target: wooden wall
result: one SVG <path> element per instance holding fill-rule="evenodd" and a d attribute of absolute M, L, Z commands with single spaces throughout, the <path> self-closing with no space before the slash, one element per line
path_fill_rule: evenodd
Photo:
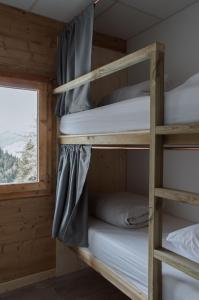
<path fill-rule="evenodd" d="M 57 39 L 57 34 L 63 26 L 63 24 L 43 17 L 38 16 L 15 9 L 9 7 L 4 5 L 0 5 L 0 72 L 19 73 L 46 77 L 50 78 L 54 77 L 55 72 L 55 55 Z"/>
<path fill-rule="evenodd" d="M 104 192 L 115 192 L 122 191 L 126 190 L 126 150 L 92 150 L 92 154 L 91 165 L 89 171 L 89 175 L 88 179 L 89 183 L 89 193 Z"/>
<path fill-rule="evenodd" d="M 38 196 L 36 192 L 29 196 L 21 194 L 11 199 L 0 196 L 0 284 L 12 280 L 28 275 L 55 268 L 56 264 L 56 258 L 55 243 L 51 238 L 51 231 L 54 203 L 54 180 L 52 180 L 51 193 Z M 0 5 L 0 74 L 9 76 L 44 80 L 50 82 L 55 76 L 55 58 L 57 35 L 63 27 L 62 23 L 28 13 L 2 5 Z M 94 160 L 105 158 L 106 162 L 100 169 L 100 173 L 109 170 L 110 178 L 116 177 L 112 182 L 116 186 L 124 174 L 123 164 L 121 168 L 121 160 L 125 162 L 125 157 L 118 152 L 113 155 L 107 152 L 102 154 L 99 150 L 94 156 Z M 95 102 L 99 102 L 99 96 L 106 94 L 115 88 L 126 84 L 127 80 L 127 73 L 121 73 L 118 75 L 112 76 L 109 82 L 105 78 L 94 85 Z M 93 58 L 93 68 L 107 63 L 122 56 L 120 52 L 102 48 L 94 47 Z M 124 49 L 124 41 L 122 41 L 122 48 L 116 39 L 111 39 L 108 48 L 117 47 Z M 93 170 L 93 180 L 98 180 L 98 174 Z M 109 181 L 100 182 L 103 187 L 108 187 Z M 103 39 L 98 39 L 97 44 L 104 44 Z M 96 181 L 96 189 L 100 188 Z M 116 170 L 119 170 L 119 175 L 116 175 Z M 110 167 L 116 163 L 115 168 Z"/>
<path fill-rule="evenodd" d="M 53 202 L 51 196 L 45 197 L 22 199 L 16 199 L 4 201 L 0 201 L 0 278 L 1 282 L 7 281 L 30 274 L 39 272 L 54 268 L 55 266 L 55 243 L 50 238 L 50 234 L 52 223 Z"/>
<path fill-rule="evenodd" d="M 54 202 L 54 196 L 53 191 L 51 193 L 38 197 L 36 193 L 32 193 L 31 196 L 24 198 L 23 194 L 18 195 L 13 199 L 0 199 L 0 283 L 11 280 L 31 274 L 55 268 L 55 243 L 51 238 L 51 231 Z M 43 79 L 49 81 L 55 77 L 55 56 L 57 35 L 63 25 L 58 22 L 10 8 L 0 4 L 0 73 L 3 74 L 28 78 Z"/>

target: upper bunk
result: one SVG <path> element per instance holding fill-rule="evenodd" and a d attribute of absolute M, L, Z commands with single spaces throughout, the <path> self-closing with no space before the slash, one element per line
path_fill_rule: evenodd
<path fill-rule="evenodd" d="M 89 130 L 80 130 L 80 132 L 73 130 L 59 136 L 59 140 L 61 144 L 80 144 L 105 145 L 123 145 L 150 147 L 151 137 L 151 133 L 162 136 L 164 146 L 175 146 L 182 147 L 186 146 L 193 147 L 199 145 L 199 114 L 197 108 L 198 102 L 197 97 L 193 97 L 193 104 L 191 113 L 189 115 L 190 97 L 186 97 L 183 102 L 183 90 L 176 94 L 177 102 L 176 108 L 172 103 L 176 103 L 170 99 L 170 113 L 165 116 L 164 112 L 165 108 L 164 97 L 164 45 L 160 43 L 156 42 L 146 47 L 99 68 L 56 88 L 54 94 L 62 93 L 68 91 L 84 84 L 106 76 L 144 61 L 149 60 L 150 64 L 150 96 L 140 97 L 137 102 L 138 106 L 135 105 L 137 101 L 126 101 L 93 109 L 70 115 L 66 119 L 65 126 L 68 126 L 68 119 L 72 119 L 73 129 L 75 128 L 76 124 L 83 129 L 83 124 L 87 124 L 85 120 L 90 118 L 90 124 L 88 121 Z M 141 107 L 144 102 L 148 110 L 145 109 L 144 114 L 140 115 Z M 180 102 L 181 108 L 177 115 L 181 116 L 176 118 L 176 112 L 179 107 Z M 114 115 L 113 124 L 110 126 L 112 116 Z M 144 121 L 140 122 L 142 116 Z M 120 115 L 124 118 L 119 119 Z M 166 114 L 168 110 L 166 106 Z M 84 119 L 80 118 L 84 115 Z M 128 125 L 126 120 L 128 117 Z M 103 125 L 101 128 L 100 123 Z"/>

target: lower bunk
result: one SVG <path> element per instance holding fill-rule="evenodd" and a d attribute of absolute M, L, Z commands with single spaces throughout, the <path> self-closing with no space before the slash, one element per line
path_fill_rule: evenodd
<path fill-rule="evenodd" d="M 148 288 L 148 228 L 143 228 L 135 230 L 118 228 L 118 227 L 110 225 L 95 218 L 91 218 L 89 222 L 89 248 L 76 248 L 74 250 L 83 261 L 98 272 L 127 295 L 130 299 L 137 300 L 147 300 Z M 198 281 L 179 271 L 163 263 L 163 300 L 185 300 L 190 299 L 195 300 L 199 300 L 199 285 Z M 190 225 L 190 222 L 170 215 L 164 215 L 164 223 L 163 246 L 168 249 L 177 253 L 182 254 L 169 243 L 166 240 L 166 236 L 173 231 Z M 192 259 L 189 255 L 186 255 L 187 258 Z"/>

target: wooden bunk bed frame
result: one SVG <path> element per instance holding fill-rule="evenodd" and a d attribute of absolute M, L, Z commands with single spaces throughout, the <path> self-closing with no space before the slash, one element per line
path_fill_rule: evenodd
<path fill-rule="evenodd" d="M 148 270 L 149 274 L 148 297 L 134 286 L 128 283 L 115 272 L 84 249 L 79 248 L 73 249 L 82 260 L 101 274 L 129 297 L 134 300 L 158 300 L 162 299 L 162 262 L 166 263 L 175 268 L 199 280 L 199 264 L 172 252 L 162 247 L 162 200 L 167 199 L 199 206 L 199 194 L 176 190 L 168 189 L 163 187 L 163 153 L 164 145 L 171 145 L 180 147 L 186 145 L 194 147 L 199 145 L 199 122 L 186 124 L 164 125 L 164 45 L 160 43 L 156 42 L 148 46 L 111 63 L 97 69 L 74 80 L 58 87 L 54 90 L 54 94 L 61 93 L 124 69 L 141 62 L 148 60 L 150 61 L 150 130 L 125 132 L 105 134 L 73 135 L 62 135 L 58 137 L 61 144 L 91 144 L 96 146 L 111 145 L 117 147 L 135 146 L 150 147 L 149 201 L 150 218 L 149 227 L 149 263 Z"/>

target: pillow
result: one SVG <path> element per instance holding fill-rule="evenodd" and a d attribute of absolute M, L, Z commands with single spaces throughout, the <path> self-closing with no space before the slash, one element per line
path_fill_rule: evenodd
<path fill-rule="evenodd" d="M 191 85 L 189 86 L 197 85 L 198 87 L 199 83 L 199 73 L 197 73 L 193 75 L 184 82 L 185 85 Z"/>
<path fill-rule="evenodd" d="M 122 192 L 118 193 L 108 193 L 98 194 L 91 198 L 90 205 L 90 211 L 92 215 L 108 223 L 119 227 L 126 228 L 133 228 L 135 229 L 147 226 L 148 224 L 148 217 L 149 213 L 148 204 L 148 198 L 144 196 L 126 192 Z"/>
<path fill-rule="evenodd" d="M 106 96 L 102 99 L 98 105 L 98 106 L 102 106 L 115 103 L 129 99 L 135 98 L 137 97 L 149 95 L 149 81 L 145 81 L 134 85 L 124 87 L 116 90 L 111 93 L 111 95 Z"/>
<path fill-rule="evenodd" d="M 197 259 L 198 262 L 199 260 L 199 224 L 195 224 L 175 231 L 170 233 L 167 237 L 166 240 L 169 242 L 183 255 Z"/>
<path fill-rule="evenodd" d="M 146 96 L 150 94 L 150 83 L 148 79 L 147 81 L 141 82 L 137 84 L 129 86 L 124 87 L 116 90 L 111 93 L 111 94 L 106 96 L 99 102 L 98 106 L 102 106 L 111 104 L 126 100 L 135 98 L 137 97 Z M 169 86 L 168 76 L 165 73 L 165 89 L 168 90 Z"/>

